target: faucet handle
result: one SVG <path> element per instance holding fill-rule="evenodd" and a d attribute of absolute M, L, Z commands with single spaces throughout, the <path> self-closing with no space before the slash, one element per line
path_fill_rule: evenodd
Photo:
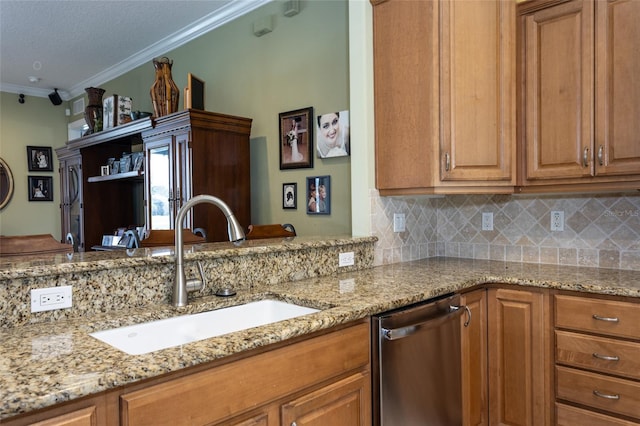
<path fill-rule="evenodd" d="M 206 288 L 207 282 L 201 262 L 198 261 L 196 262 L 200 276 L 200 279 L 196 278 L 192 279 L 188 279 L 186 283 L 187 288 L 187 292 L 202 291 Z"/>

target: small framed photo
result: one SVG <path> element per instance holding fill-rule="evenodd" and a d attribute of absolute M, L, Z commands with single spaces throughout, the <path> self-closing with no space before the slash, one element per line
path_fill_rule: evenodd
<path fill-rule="evenodd" d="M 117 120 L 118 116 L 117 111 L 117 95 L 113 95 L 103 99 L 103 131 L 114 127 L 117 125 Z"/>
<path fill-rule="evenodd" d="M 297 209 L 297 183 L 283 183 L 283 209 Z"/>
<path fill-rule="evenodd" d="M 53 201 L 53 192 L 52 188 L 53 184 L 53 178 L 49 176 L 28 176 L 29 201 Z"/>
<path fill-rule="evenodd" d="M 27 146 L 27 150 L 28 168 L 29 171 L 53 171 L 52 147 L 32 146 Z"/>
<path fill-rule="evenodd" d="M 279 139 L 280 169 L 313 168 L 313 107 L 308 107 L 297 110 L 281 113 L 279 115 Z"/>
<path fill-rule="evenodd" d="M 105 166 L 101 166 L 101 176 L 108 176 L 110 174 L 109 167 L 108 165 L 103 165 Z"/>
<path fill-rule="evenodd" d="M 331 211 L 331 197 L 330 176 L 317 176 L 313 177 L 307 177 L 307 214 L 321 214 L 328 215 Z"/>

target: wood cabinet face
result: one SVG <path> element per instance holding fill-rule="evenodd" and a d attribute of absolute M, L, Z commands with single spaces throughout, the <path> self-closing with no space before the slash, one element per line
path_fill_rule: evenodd
<path fill-rule="evenodd" d="M 515 180 L 515 2 L 505 1 L 456 2 L 442 1 L 440 5 L 441 11 L 440 36 L 441 62 L 440 66 L 441 102 L 440 176 L 442 181 L 460 181 L 489 180 L 504 181 L 513 185 Z"/>
<path fill-rule="evenodd" d="M 640 83 L 638 79 L 640 72 L 640 2 L 633 0 L 620 0 L 616 1 L 596 1 L 596 107 L 596 175 L 640 174 L 640 97 Z"/>
<path fill-rule="evenodd" d="M 551 318 L 548 305 L 549 296 L 546 291 L 539 292 L 505 289 L 488 289 L 489 385 L 490 424 L 531 425 L 552 425 L 552 386 L 553 364 L 551 330 Z"/>
<path fill-rule="evenodd" d="M 368 374 L 359 373 L 313 392 L 283 405 L 281 409 L 282 415 L 281 424 L 285 425 L 314 426 L 330 425 L 335 426 L 367 426 L 371 424 L 371 409 L 370 392 L 371 380 Z"/>
<path fill-rule="evenodd" d="M 460 192 L 460 188 L 496 186 L 514 186 L 515 179 L 515 2 L 501 0 L 476 2 L 419 1 L 388 0 L 374 3 L 374 69 L 376 141 L 376 186 L 383 195 Z"/>
<path fill-rule="evenodd" d="M 592 142 L 593 74 L 593 9 L 586 6 L 587 0 L 575 0 L 564 4 L 532 13 L 524 18 L 524 44 L 526 65 L 523 70 L 525 84 L 524 91 L 526 98 L 526 150 L 526 179 L 541 179 L 583 177 L 592 175 Z"/>
<path fill-rule="evenodd" d="M 640 19 L 640 3 L 630 0 L 595 1 L 585 0 L 538 2 L 540 9 L 525 13 L 520 18 L 520 68 L 518 77 L 521 100 L 519 105 L 524 112 L 519 115 L 521 134 L 520 138 L 519 183 L 524 185 L 583 184 L 605 185 L 614 190 L 617 184 L 632 188 L 640 173 L 640 121 L 640 85 L 636 77 L 640 71 L 640 30 L 636 24 Z M 521 4 L 523 8 L 535 9 L 536 1 L 529 4 Z"/>
<path fill-rule="evenodd" d="M 462 384 L 463 424 L 469 426 L 488 425 L 489 419 L 487 366 L 488 366 L 487 337 L 487 292 L 484 288 L 461 295 L 461 305 L 466 305 L 471 311 L 471 321 L 465 327 L 466 315 L 461 316 Z"/>

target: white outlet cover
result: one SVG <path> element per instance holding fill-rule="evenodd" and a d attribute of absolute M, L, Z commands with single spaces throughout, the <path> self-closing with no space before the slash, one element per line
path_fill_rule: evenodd
<path fill-rule="evenodd" d="M 30 293 L 31 299 L 31 311 L 32 313 L 52 310 L 63 309 L 72 307 L 72 286 L 61 286 L 35 289 L 31 289 Z"/>

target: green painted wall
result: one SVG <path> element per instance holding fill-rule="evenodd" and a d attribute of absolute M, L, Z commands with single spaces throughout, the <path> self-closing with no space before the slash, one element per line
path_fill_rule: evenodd
<path fill-rule="evenodd" d="M 11 169 L 15 184 L 13 197 L 9 203 L 0 213 L 0 235 L 52 234 L 56 239 L 60 239 L 60 199 L 58 165 L 55 148 L 63 146 L 67 138 L 67 119 L 65 115 L 66 102 L 59 106 L 54 106 L 48 98 L 26 97 L 24 104 L 18 103 L 18 95 L 0 91 L 0 155 L 7 163 Z M 54 160 L 52 172 L 28 172 L 27 146 L 42 146 L 51 147 Z M 45 176 L 53 178 L 54 197 L 52 201 L 28 201 L 28 176 Z"/>
<path fill-rule="evenodd" d="M 186 87 L 188 72 L 192 73 L 206 82 L 206 110 L 253 118 L 251 149 L 252 191 L 252 223 L 293 223 L 300 235 L 351 235 L 351 158 L 314 159 L 314 168 L 280 171 L 278 113 L 313 106 L 316 114 L 349 109 L 348 1 L 301 1 L 301 13 L 291 18 L 282 16 L 283 2 L 275 1 L 164 55 L 175 61 L 172 70 L 174 80 L 180 89 Z M 105 95 L 116 94 L 133 97 L 134 109 L 152 111 L 149 91 L 154 79 L 154 67 L 150 62 L 116 79 L 100 86 L 106 90 Z M 306 176 L 331 175 L 331 215 L 307 215 L 306 210 Z M 298 186 L 298 210 L 283 210 L 282 205 L 282 183 L 296 182 Z M 253 35 L 253 21 L 269 16 L 273 16 L 273 31 L 261 37 Z M 181 93 L 180 106 L 184 102 Z"/>

